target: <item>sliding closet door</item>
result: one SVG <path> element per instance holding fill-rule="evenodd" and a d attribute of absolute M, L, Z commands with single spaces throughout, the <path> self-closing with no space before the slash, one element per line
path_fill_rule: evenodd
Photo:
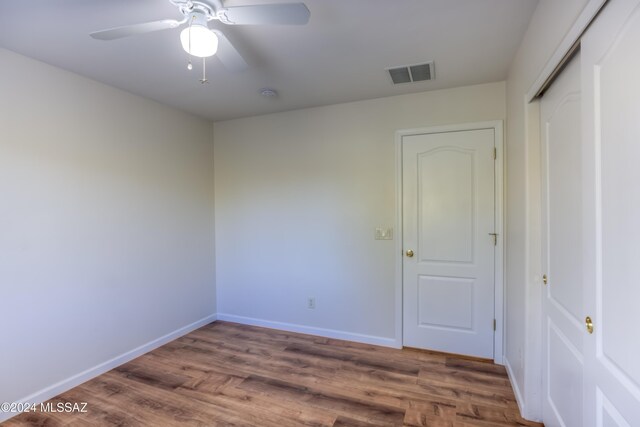
<path fill-rule="evenodd" d="M 571 61 L 541 99 L 541 111 L 543 222 L 543 361 L 543 419 L 546 427 L 583 426 L 583 343 L 584 335 L 582 321 L 584 310 L 583 303 L 582 216 L 582 195 L 583 184 L 581 172 L 582 162 L 580 56 L 576 55 Z"/>
<path fill-rule="evenodd" d="M 640 0 L 611 0 L 584 37 L 582 43 L 583 113 L 583 131 L 584 227 L 583 240 L 584 248 L 585 317 L 582 325 L 585 339 L 585 409 L 583 426 L 640 426 L 640 134 Z"/>

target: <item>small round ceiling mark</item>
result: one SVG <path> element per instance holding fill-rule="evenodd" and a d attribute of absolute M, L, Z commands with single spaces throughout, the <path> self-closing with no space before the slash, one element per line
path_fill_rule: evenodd
<path fill-rule="evenodd" d="M 275 98 L 278 96 L 278 92 L 274 89 L 270 88 L 261 88 L 259 92 L 261 96 L 265 97 L 266 98 Z"/>

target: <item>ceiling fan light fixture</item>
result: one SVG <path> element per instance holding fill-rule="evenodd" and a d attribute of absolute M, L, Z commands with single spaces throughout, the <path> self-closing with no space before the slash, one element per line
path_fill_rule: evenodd
<path fill-rule="evenodd" d="M 218 46 L 218 38 L 215 33 L 205 26 L 196 23 L 183 29 L 180 35 L 180 38 L 183 49 L 190 55 L 203 58 L 213 56 L 217 52 Z"/>

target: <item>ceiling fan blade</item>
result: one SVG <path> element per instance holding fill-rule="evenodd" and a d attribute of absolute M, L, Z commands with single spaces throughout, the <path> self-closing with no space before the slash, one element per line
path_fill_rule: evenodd
<path fill-rule="evenodd" d="M 224 33 L 216 29 L 211 30 L 218 36 L 218 50 L 216 55 L 226 68 L 231 71 L 237 72 L 246 70 L 248 67 L 247 63 L 238 51 L 224 34 Z"/>
<path fill-rule="evenodd" d="M 167 19 L 168 20 L 163 20 L 144 23 L 124 26 L 114 28 L 91 33 L 90 36 L 95 39 L 102 40 L 110 40 L 117 39 L 134 35 L 152 32 L 162 30 L 175 28 L 182 24 L 184 21 L 171 20 Z"/>
<path fill-rule="evenodd" d="M 310 12 L 304 3 L 282 3 L 280 4 L 271 4 L 230 7 L 223 10 L 219 16 L 222 23 L 234 25 L 303 25 L 309 22 Z"/>

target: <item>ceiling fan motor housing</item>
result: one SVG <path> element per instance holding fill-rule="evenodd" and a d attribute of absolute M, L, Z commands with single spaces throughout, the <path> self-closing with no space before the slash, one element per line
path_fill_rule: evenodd
<path fill-rule="evenodd" d="M 211 0 L 170 0 L 171 3 L 178 7 L 181 13 L 186 17 L 190 19 L 195 14 L 199 14 L 198 20 L 203 19 L 206 24 L 206 22 L 214 19 L 218 19 L 218 14 L 224 10 L 221 1 Z"/>
<path fill-rule="evenodd" d="M 193 10 L 187 15 L 188 17 L 188 25 L 200 25 L 206 27 L 207 27 L 207 23 L 209 19 L 207 15 L 201 11 L 197 10 Z"/>

